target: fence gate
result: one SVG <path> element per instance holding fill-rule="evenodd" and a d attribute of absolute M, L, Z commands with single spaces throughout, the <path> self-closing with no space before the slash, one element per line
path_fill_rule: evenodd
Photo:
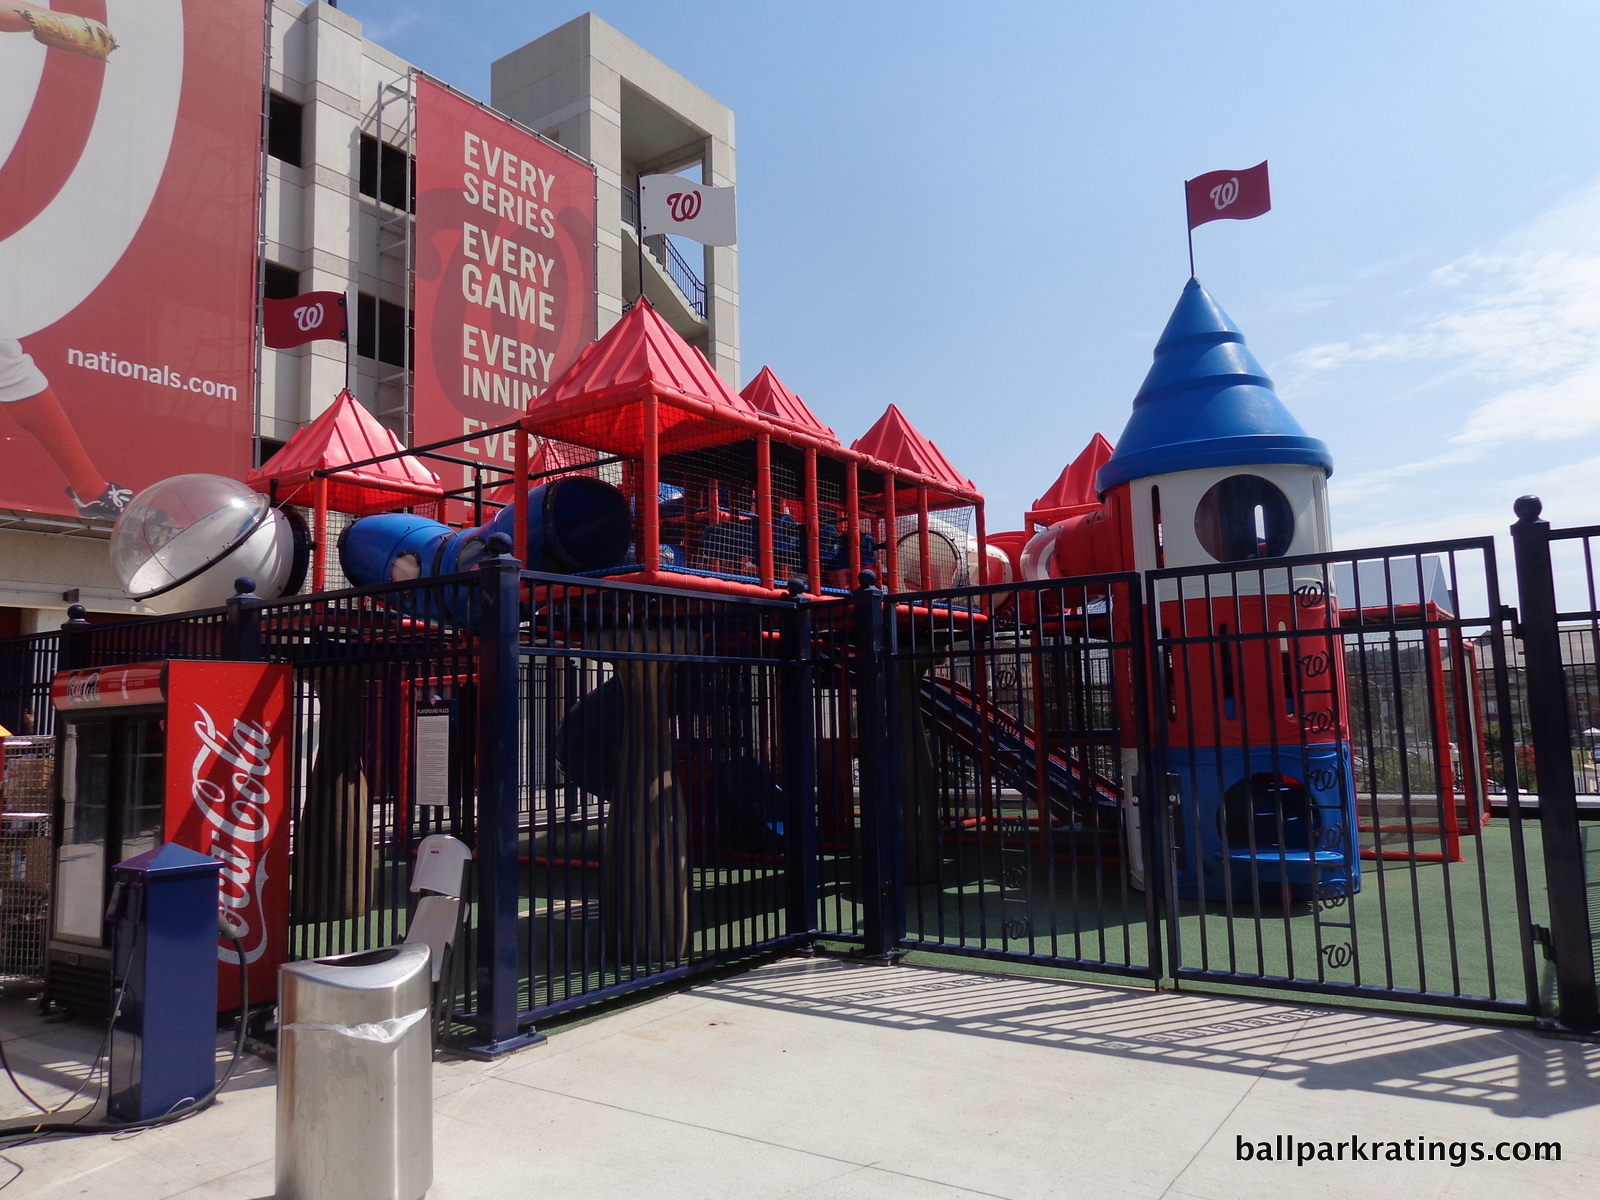
<path fill-rule="evenodd" d="M 1509 620 L 1499 600 L 1493 541 L 1488 538 L 1153 572 L 1146 578 L 1154 657 L 1153 752 L 1169 970 L 1173 977 L 1523 1013 L 1539 1011 L 1533 925 L 1543 922 L 1543 890 L 1528 887 L 1527 841 L 1539 838 L 1539 825 L 1522 821 L 1515 770 L 1501 749 L 1515 745 L 1505 658 Z"/>
<path fill-rule="evenodd" d="M 1160 941 L 1154 896 L 1141 888 L 1146 872 L 1135 797 L 1146 707 L 1141 592 L 1137 574 L 853 598 L 853 679 L 829 694 L 850 697 L 859 764 L 862 851 L 852 872 L 827 859 L 831 874 L 866 897 L 891 896 L 880 919 L 868 904 L 860 931 L 870 951 L 910 948 L 1154 977 L 1160 974 Z M 821 830 L 841 828 L 838 812 L 849 781 L 840 740 L 845 726 L 819 726 Z M 839 888 L 824 909 L 825 921 L 845 916 Z M 828 713 L 844 711 L 830 698 Z"/>

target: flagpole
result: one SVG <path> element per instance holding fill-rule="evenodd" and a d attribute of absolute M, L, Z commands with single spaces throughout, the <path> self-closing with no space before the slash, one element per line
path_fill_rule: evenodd
<path fill-rule="evenodd" d="M 345 377 L 344 386 L 346 391 L 353 393 L 351 385 L 352 364 L 351 345 L 351 327 L 348 308 L 348 293 L 341 302 L 346 310 L 344 342 L 345 342 Z"/>
<path fill-rule="evenodd" d="M 1188 246 L 1188 253 L 1191 279 L 1196 278 L 1193 245 L 1193 225 L 1189 211 L 1188 186 L 1190 180 L 1185 180 L 1185 204 L 1186 230 Z"/>
<path fill-rule="evenodd" d="M 638 298 L 642 298 L 645 293 L 644 253 L 642 226 L 643 198 L 642 176 L 636 173 L 636 239 L 638 282 Z"/>

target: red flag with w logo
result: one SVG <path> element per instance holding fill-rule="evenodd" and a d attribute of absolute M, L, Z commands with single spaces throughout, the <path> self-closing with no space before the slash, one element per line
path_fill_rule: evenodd
<path fill-rule="evenodd" d="M 263 325 L 265 346 L 275 349 L 291 348 L 313 340 L 348 340 L 348 326 L 345 294 L 335 292 L 310 292 L 288 299 L 263 301 Z"/>
<path fill-rule="evenodd" d="M 1218 219 L 1250 219 L 1268 212 L 1271 207 L 1267 161 L 1256 166 L 1238 171 L 1223 170 L 1210 172 L 1187 181 L 1185 185 L 1189 230 Z"/>

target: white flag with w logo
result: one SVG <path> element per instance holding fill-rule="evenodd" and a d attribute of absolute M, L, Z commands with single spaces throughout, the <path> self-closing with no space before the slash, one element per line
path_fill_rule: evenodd
<path fill-rule="evenodd" d="M 640 210 L 643 236 L 674 234 L 712 246 L 733 245 L 737 240 L 735 187 L 711 187 L 699 185 L 679 175 L 651 175 L 640 177 Z"/>

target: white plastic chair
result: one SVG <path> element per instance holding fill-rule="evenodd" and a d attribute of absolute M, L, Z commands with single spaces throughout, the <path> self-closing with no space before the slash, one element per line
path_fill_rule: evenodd
<path fill-rule="evenodd" d="M 431 978 L 436 985 L 441 977 L 448 952 L 457 942 L 463 909 L 461 895 L 466 865 L 472 853 L 464 843 L 449 835 L 435 834 L 424 838 L 418 846 L 417 859 L 410 886 L 411 893 L 421 893 L 409 921 L 405 943 L 426 945 L 430 951 Z"/>

